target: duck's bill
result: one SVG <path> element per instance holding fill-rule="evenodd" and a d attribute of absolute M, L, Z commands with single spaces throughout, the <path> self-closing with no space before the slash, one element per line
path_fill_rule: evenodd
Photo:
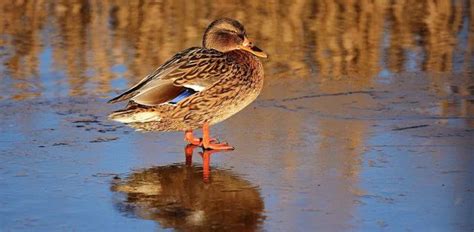
<path fill-rule="evenodd" d="M 241 47 L 242 49 L 247 51 L 255 55 L 256 56 L 264 58 L 266 58 L 269 56 L 259 48 L 255 46 L 251 45 L 249 46 L 243 46 Z"/>

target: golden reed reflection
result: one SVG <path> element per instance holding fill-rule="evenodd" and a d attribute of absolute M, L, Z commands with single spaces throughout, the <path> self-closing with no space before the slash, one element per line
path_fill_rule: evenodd
<path fill-rule="evenodd" d="M 358 78 L 358 85 L 365 86 L 371 82 L 372 78 L 380 73 L 384 62 L 390 71 L 395 73 L 407 71 L 407 66 L 414 66 L 418 71 L 437 72 L 449 72 L 457 62 L 452 58 L 459 54 L 464 54 L 463 70 L 468 70 L 466 75 L 472 74 L 472 59 L 474 35 L 473 25 L 469 22 L 474 15 L 472 4 L 466 1 L 425 0 L 421 1 L 390 1 L 320 0 L 237 2 L 200 0 L 191 2 L 177 1 L 134 1 L 114 0 L 98 1 L 76 0 L 46 1 L 0 1 L 0 47 L 1 75 L 12 79 L 5 88 L 11 88 L 15 90 L 11 97 L 21 99 L 40 95 L 45 84 L 39 78 L 41 55 L 47 47 L 51 49 L 53 62 L 51 69 L 66 76 L 70 96 L 92 93 L 106 94 L 113 90 L 112 81 L 123 75 L 130 85 L 140 79 L 176 52 L 188 47 L 200 45 L 201 33 L 212 18 L 231 17 L 241 20 L 253 34 L 250 36 L 272 55 L 266 64 L 267 73 L 273 78 L 295 76 L 307 77 L 317 74 L 324 78 L 347 76 Z M 462 42 L 459 38 L 464 25 L 468 25 L 466 42 Z M 114 71 L 117 66 L 123 66 L 123 72 Z"/>
<path fill-rule="evenodd" d="M 159 223 L 161 227 L 187 231 L 257 231 L 264 219 L 263 213 L 264 203 L 259 191 L 254 185 L 231 172 L 226 170 L 216 169 L 212 170 L 212 179 L 210 179 L 209 164 L 211 151 L 200 152 L 204 163 L 202 168 L 192 166 L 192 154 L 195 146 L 189 145 L 185 148 L 186 163 L 155 167 L 135 172 L 124 178 L 116 177 L 111 187 L 112 191 L 125 194 L 123 199 L 117 199 L 115 205 L 118 210 L 132 216 L 155 221 Z"/>

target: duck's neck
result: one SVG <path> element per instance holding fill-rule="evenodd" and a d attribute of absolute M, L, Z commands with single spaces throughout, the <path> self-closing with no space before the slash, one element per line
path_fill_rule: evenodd
<path fill-rule="evenodd" d="M 231 58 L 239 62 L 240 63 L 246 63 L 252 65 L 259 65 L 260 63 L 260 61 L 256 56 L 249 52 L 241 50 L 233 50 L 225 53 Z"/>

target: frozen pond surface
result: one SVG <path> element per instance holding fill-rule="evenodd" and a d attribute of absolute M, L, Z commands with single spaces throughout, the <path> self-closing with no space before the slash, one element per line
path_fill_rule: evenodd
<path fill-rule="evenodd" d="M 170 3 L 127 5 L 115 2 L 85 3 L 0 3 L 0 76 L 0 231 L 133 231 L 178 230 L 295 231 L 472 231 L 474 227 L 474 100 L 473 58 L 474 41 L 472 4 L 462 1 L 432 3 L 421 1 L 408 7 L 402 3 L 392 4 L 382 2 L 338 5 L 332 1 L 256 4 L 203 3 L 207 10 L 198 10 L 200 4 L 183 7 Z M 121 106 L 106 104 L 107 99 L 134 83 L 177 51 L 200 44 L 201 32 L 212 19 L 224 16 L 238 18 L 245 26 L 250 37 L 271 56 L 265 63 L 266 87 L 257 101 L 235 116 L 212 128 L 212 133 L 236 147 L 236 151 L 211 154 L 210 173 L 203 167 L 200 147 L 187 157 L 182 133 L 141 133 L 106 119 L 107 114 Z"/>

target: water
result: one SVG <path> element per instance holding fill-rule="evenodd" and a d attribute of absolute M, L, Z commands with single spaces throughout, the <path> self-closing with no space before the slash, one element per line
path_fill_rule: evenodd
<path fill-rule="evenodd" d="M 0 29 L 0 231 L 179 230 L 349 231 L 388 230 L 471 231 L 474 227 L 473 197 L 474 169 L 474 38 L 472 2 L 466 1 L 349 1 L 193 2 L 165 1 L 154 2 L 122 1 L 1 1 Z M 122 106 L 105 104 L 108 99 L 135 83 L 178 51 L 200 45 L 203 31 L 212 20 L 223 16 L 239 19 L 245 26 L 249 37 L 270 56 L 264 62 L 266 81 L 264 91 L 254 103 L 235 116 L 212 128 L 212 134 L 236 147 L 236 151 L 212 154 L 210 167 L 206 168 L 196 148 L 192 160 L 184 154 L 183 133 L 141 133 L 107 120 L 106 115 Z"/>

